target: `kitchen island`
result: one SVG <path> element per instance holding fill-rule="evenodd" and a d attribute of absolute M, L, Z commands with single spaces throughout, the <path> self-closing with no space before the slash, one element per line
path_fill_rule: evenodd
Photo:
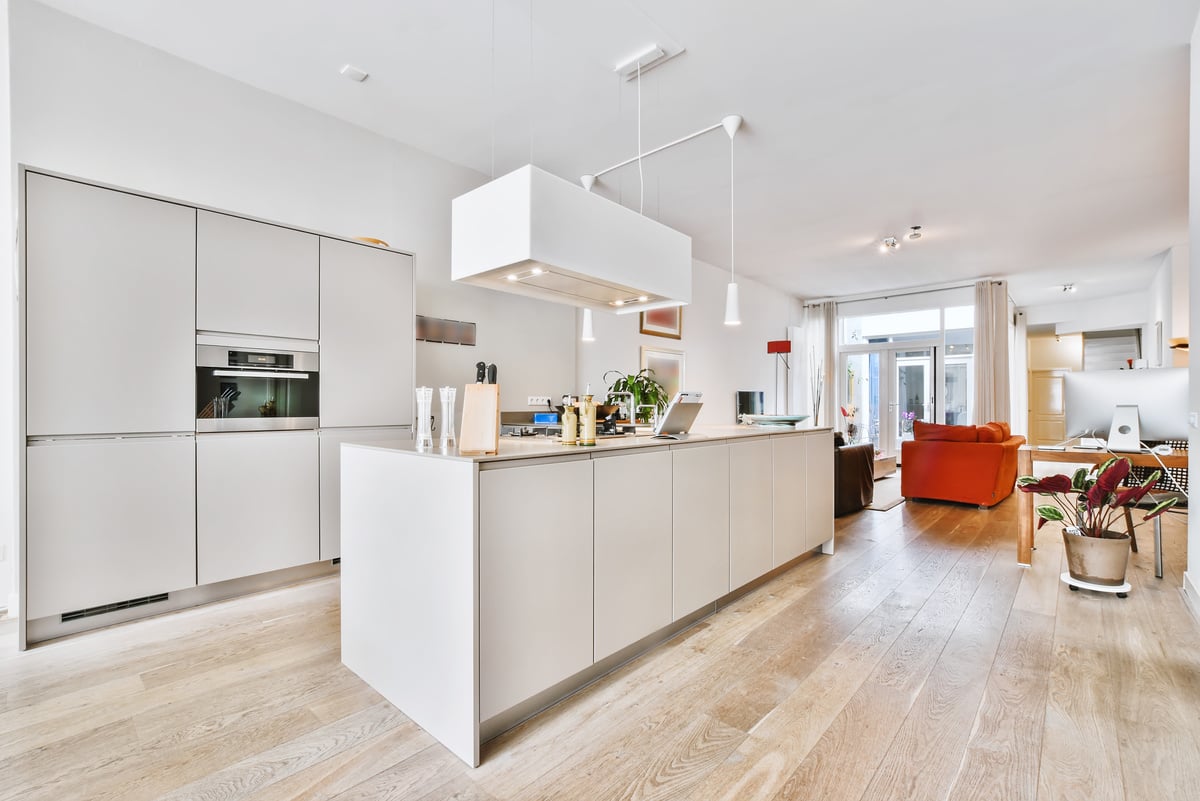
<path fill-rule="evenodd" d="M 434 449 L 418 453 L 411 441 L 342 446 L 342 662 L 465 762 L 478 766 L 480 744 L 704 617 L 813 550 L 833 553 L 833 443 L 830 429 L 785 429 L 732 426 L 702 429 L 679 441 L 632 436 L 602 440 L 594 447 L 563 446 L 551 438 L 502 439 L 498 455 L 466 455 Z"/>

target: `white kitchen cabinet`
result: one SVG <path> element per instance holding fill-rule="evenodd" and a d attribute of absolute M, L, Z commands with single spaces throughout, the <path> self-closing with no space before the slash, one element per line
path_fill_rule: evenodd
<path fill-rule="evenodd" d="M 319 560 L 328 560 L 340 557 L 340 456 L 342 443 L 363 444 L 412 440 L 411 427 L 322 429 L 319 432 L 320 484 L 320 541 Z"/>
<path fill-rule="evenodd" d="M 320 357 L 321 361 L 320 412 L 321 427 L 413 425 L 413 364 L 414 354 L 413 257 L 371 246 L 320 238 Z"/>
<path fill-rule="evenodd" d="M 713 444 L 672 447 L 673 521 L 673 584 L 672 619 L 677 620 L 726 594 L 729 590 L 729 532 L 730 514 L 729 451 L 725 441 Z"/>
<path fill-rule="evenodd" d="M 766 437 L 743 442 L 734 441 L 729 444 L 730 506 L 730 589 L 736 589 L 772 570 L 773 449 L 771 441 Z"/>
<path fill-rule="evenodd" d="M 197 496 L 197 573 L 201 585 L 319 561 L 319 448 L 317 431 L 273 431 L 269 432 L 207 434 L 197 435 L 196 462 Z"/>
<path fill-rule="evenodd" d="M 595 514 L 594 518 L 595 592 L 595 661 L 600 660 L 669 624 L 672 619 L 672 455 L 666 447 L 657 450 L 594 459 Z"/>
<path fill-rule="evenodd" d="M 484 470 L 479 473 L 479 720 L 486 720 L 593 664 L 593 463 L 586 459 Z M 437 536 L 439 532 L 429 531 L 423 535 Z"/>
<path fill-rule="evenodd" d="M 195 209 L 39 174 L 26 172 L 26 391 L 28 436 L 187 431 L 194 430 L 195 262 Z"/>
<path fill-rule="evenodd" d="M 34 619 L 195 586 L 195 436 L 166 436 L 36 442 L 27 448 L 27 619 Z"/>
<path fill-rule="evenodd" d="M 313 234 L 224 214 L 199 210 L 196 221 L 196 330 L 316 340 L 319 334 L 319 237 Z"/>
<path fill-rule="evenodd" d="M 807 458 L 806 437 L 798 436 L 772 436 L 774 485 L 776 489 L 773 495 L 773 566 L 777 567 L 799 556 L 807 550 L 806 529 L 806 462 Z"/>
<path fill-rule="evenodd" d="M 809 550 L 823 545 L 823 553 L 833 553 L 834 519 L 834 448 L 832 432 L 816 432 L 803 438 L 806 450 L 805 548 Z"/>

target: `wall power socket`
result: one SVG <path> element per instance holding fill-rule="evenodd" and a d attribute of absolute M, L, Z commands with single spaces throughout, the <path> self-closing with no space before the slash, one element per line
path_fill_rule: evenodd
<path fill-rule="evenodd" d="M 527 405 L 530 406 L 547 407 L 550 402 L 550 396 L 527 396 Z"/>

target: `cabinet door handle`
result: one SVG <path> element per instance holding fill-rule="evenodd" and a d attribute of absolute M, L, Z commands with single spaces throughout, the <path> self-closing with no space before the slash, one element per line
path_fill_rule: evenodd
<path fill-rule="evenodd" d="M 212 370 L 212 375 L 216 377 L 231 377 L 283 379 L 309 379 L 309 373 L 296 373 L 280 372 L 237 370 L 218 370 Z"/>

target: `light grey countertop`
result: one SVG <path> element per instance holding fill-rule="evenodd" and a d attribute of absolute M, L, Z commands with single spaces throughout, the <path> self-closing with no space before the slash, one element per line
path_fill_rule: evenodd
<path fill-rule="evenodd" d="M 562 445 L 556 438 L 540 437 L 500 437 L 498 454 L 463 454 L 456 449 L 442 450 L 435 444 L 433 448 L 422 451 L 417 449 L 413 440 L 384 441 L 367 444 L 344 443 L 344 447 L 391 451 L 414 456 L 481 463 L 554 457 L 575 457 L 614 451 L 664 447 L 695 443 L 785 435 L 804 435 L 831 431 L 828 427 L 805 427 L 799 428 L 730 425 L 700 427 L 679 439 L 657 439 L 649 435 L 630 435 L 598 439 L 595 446 Z"/>

